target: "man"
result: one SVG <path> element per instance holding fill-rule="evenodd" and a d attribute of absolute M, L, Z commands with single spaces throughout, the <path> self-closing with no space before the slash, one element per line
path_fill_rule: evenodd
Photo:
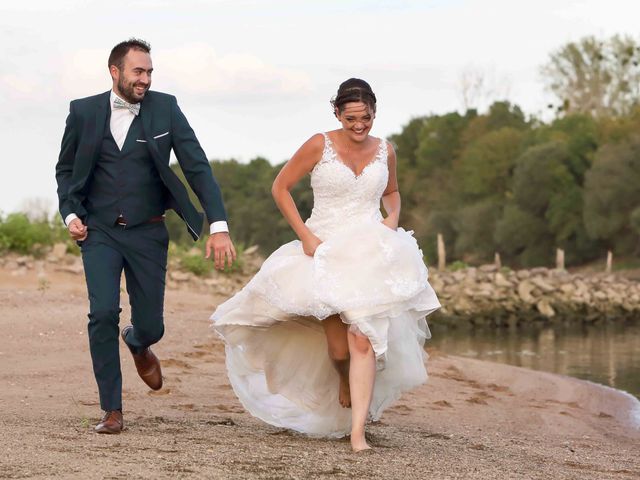
<path fill-rule="evenodd" d="M 186 189 L 169 166 L 170 150 L 174 151 L 187 180 L 205 210 L 210 232 L 205 248 L 208 259 L 212 252 L 216 268 L 220 269 L 233 262 L 236 254 L 229 236 L 221 193 L 202 148 L 173 96 L 150 91 L 152 68 L 149 44 L 136 38 L 115 45 L 107 62 L 113 83 L 112 91 L 71 102 L 56 170 L 60 211 L 71 236 L 81 247 L 90 304 L 88 329 L 91 355 L 104 416 L 94 429 L 99 433 L 120 433 L 123 427 L 121 391 L 122 383 L 118 345 L 118 328 L 120 308 L 120 277 L 124 269 L 132 314 L 131 325 L 123 328 L 120 335 L 132 354 L 139 375 L 150 388 L 157 390 L 163 385 L 160 363 L 149 347 L 160 340 L 164 333 L 163 306 L 167 258 L 168 234 L 163 222 L 165 210 L 172 207 L 183 220 L 194 240 L 198 240 L 202 227 L 203 217 L 190 202 Z"/>

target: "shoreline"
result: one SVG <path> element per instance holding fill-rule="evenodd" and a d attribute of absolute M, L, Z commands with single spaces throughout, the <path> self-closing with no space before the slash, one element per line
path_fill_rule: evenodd
<path fill-rule="evenodd" d="M 640 399 L 627 391 L 590 381 L 568 375 L 564 375 L 560 373 L 551 372 L 497 362 L 466 357 L 462 355 L 451 355 L 447 354 L 447 356 L 462 362 L 469 360 L 473 362 L 479 362 L 486 365 L 486 369 L 490 370 L 497 367 L 504 367 L 522 370 L 531 374 L 539 374 L 542 376 L 549 376 L 556 377 L 557 381 L 563 381 L 569 384 L 575 383 L 578 388 L 583 388 L 597 394 L 595 399 L 586 400 L 587 407 L 594 412 L 598 410 L 597 414 L 604 413 L 601 407 L 605 406 L 609 407 L 613 414 L 606 414 L 615 418 L 623 428 L 629 428 L 634 432 L 640 433 Z M 611 408 L 612 405 L 623 408 Z M 584 395 L 583 400 L 589 397 Z"/>

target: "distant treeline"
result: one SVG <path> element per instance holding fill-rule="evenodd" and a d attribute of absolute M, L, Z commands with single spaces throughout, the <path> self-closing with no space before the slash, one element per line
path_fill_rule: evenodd
<path fill-rule="evenodd" d="M 436 233 L 443 233 L 449 259 L 475 264 L 492 260 L 497 251 L 507 265 L 527 267 L 553 264 L 556 248 L 564 248 L 568 265 L 580 264 L 602 256 L 610 248 L 616 256 L 638 255 L 640 249 L 640 46 L 631 38 L 614 36 L 606 41 L 590 37 L 566 45 L 551 54 L 549 63 L 542 68 L 549 90 L 555 94 L 558 103 L 550 105 L 557 118 L 547 123 L 533 117 L 526 117 L 518 106 L 502 101 L 494 102 L 485 113 L 469 107 L 463 115 L 457 112 L 414 118 L 397 134 L 388 138 L 396 147 L 402 207 L 401 225 L 413 230 L 428 260 L 436 260 Z M 258 158 L 246 164 L 230 161 L 211 161 L 213 170 L 222 188 L 235 241 L 247 245 L 257 243 L 266 254 L 295 237 L 274 204 L 270 192 L 271 184 L 281 165 L 272 166 L 266 159 Z M 293 193 L 303 218 L 309 216 L 312 206 L 312 195 L 307 177 Z M 174 217 L 169 223 L 176 239 L 188 239 L 184 229 Z"/>

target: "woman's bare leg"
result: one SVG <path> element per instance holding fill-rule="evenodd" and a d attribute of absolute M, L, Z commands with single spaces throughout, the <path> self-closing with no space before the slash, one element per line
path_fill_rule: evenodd
<path fill-rule="evenodd" d="M 351 406 L 349 382 L 349 359 L 350 359 L 347 335 L 348 326 L 343 323 L 339 315 L 333 315 L 322 321 L 327 340 L 329 356 L 333 363 L 340 377 L 339 386 L 339 402 L 343 407 L 347 408 Z"/>
<path fill-rule="evenodd" d="M 365 426 L 372 397 L 376 370 L 374 350 L 367 336 L 349 331 L 347 335 L 350 355 L 350 372 L 349 379 L 352 409 L 352 422 L 351 443 L 353 451 L 356 452 L 370 448 L 365 439 Z"/>

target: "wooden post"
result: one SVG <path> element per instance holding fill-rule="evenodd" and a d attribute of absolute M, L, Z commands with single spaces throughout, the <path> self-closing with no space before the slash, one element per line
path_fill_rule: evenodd
<path fill-rule="evenodd" d="M 557 248 L 556 255 L 556 269 L 561 270 L 565 270 L 565 253 L 563 249 Z"/>
<path fill-rule="evenodd" d="M 612 256 L 613 258 L 612 252 L 610 249 L 607 253 L 607 257 L 606 264 L 605 272 L 609 274 L 610 273 L 612 272 Z"/>
<path fill-rule="evenodd" d="M 494 263 L 497 270 L 500 270 L 502 267 L 500 254 L 497 252 L 495 252 L 494 257 Z"/>
<path fill-rule="evenodd" d="M 438 265 L 438 271 L 444 271 L 446 266 L 446 252 L 442 234 L 438 233 L 437 236 L 437 243 Z"/>

